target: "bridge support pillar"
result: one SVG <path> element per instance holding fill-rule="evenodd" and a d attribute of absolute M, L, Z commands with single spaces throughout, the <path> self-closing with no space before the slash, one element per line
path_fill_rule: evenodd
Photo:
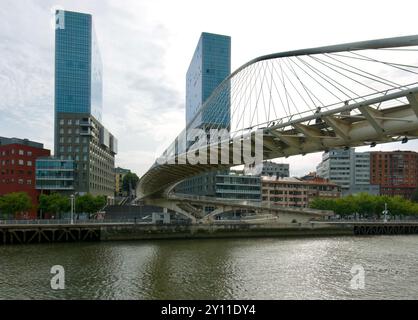
<path fill-rule="evenodd" d="M 169 209 L 183 215 L 188 218 L 191 219 L 192 223 L 196 223 L 197 220 L 195 216 L 191 213 L 179 207 L 176 201 L 167 199 L 157 198 L 159 199 L 147 199 L 145 200 L 145 204 L 159 207 L 163 208 L 164 213 L 167 213 Z"/>

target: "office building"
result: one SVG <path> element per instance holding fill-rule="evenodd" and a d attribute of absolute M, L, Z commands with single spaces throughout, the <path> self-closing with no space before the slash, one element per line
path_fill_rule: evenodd
<path fill-rule="evenodd" d="M 263 176 L 268 176 L 285 177 L 289 177 L 289 164 L 281 163 L 277 163 L 270 161 L 264 161 L 263 164 L 263 168 L 261 174 Z"/>
<path fill-rule="evenodd" d="M 322 161 L 317 167 L 317 176 L 331 181 L 341 186 L 343 196 L 353 194 L 364 192 L 371 194 L 378 195 L 380 189 L 378 185 L 371 183 L 370 178 L 370 154 L 366 152 L 364 153 L 356 153 L 353 148 L 348 149 L 339 149 L 331 150 L 323 154 Z"/>
<path fill-rule="evenodd" d="M 24 139 L 0 137 L 0 196 L 10 193 L 19 192 L 26 192 L 30 197 L 34 206 L 38 205 L 39 192 L 35 187 L 35 163 L 37 158 L 51 155 L 50 154 L 50 150 L 44 149 L 43 144 Z M 34 209 L 22 213 L 15 217 L 19 219 L 35 219 L 37 216 L 37 211 L 35 207 Z"/>
<path fill-rule="evenodd" d="M 127 174 L 132 172 L 128 169 L 124 169 L 119 167 L 117 168 L 115 168 L 115 196 L 120 197 L 124 197 L 128 196 L 127 192 L 123 191 L 123 179 L 126 175 Z"/>
<path fill-rule="evenodd" d="M 57 26 L 55 34 L 55 157 L 60 160 L 74 160 L 74 191 L 80 194 L 90 193 L 94 195 L 104 195 L 110 198 L 114 197 L 115 182 L 114 173 L 114 158 L 117 151 L 117 139 L 101 124 L 102 104 L 102 64 L 93 25 L 92 16 L 88 14 L 64 11 L 64 27 Z"/>
<path fill-rule="evenodd" d="M 230 123 L 230 105 L 229 96 L 224 100 L 222 106 L 217 106 L 215 111 L 211 108 L 207 108 L 199 115 L 198 110 L 207 100 L 213 92 L 231 73 L 231 38 L 227 36 L 208 33 L 202 33 L 188 69 L 186 77 L 186 126 L 193 128 L 207 129 L 213 127 L 218 127 L 224 129 L 229 129 Z M 216 196 L 216 176 L 219 174 L 225 174 L 228 172 L 214 171 L 215 172 L 204 173 L 185 180 L 176 187 L 176 192 L 205 196 Z"/>
<path fill-rule="evenodd" d="M 205 128 L 214 126 L 218 126 L 222 128 L 229 128 L 230 124 L 230 104 L 229 97 L 226 98 L 222 105 L 215 110 L 207 107 L 200 115 L 197 110 L 203 105 L 213 92 L 221 83 L 225 79 L 231 74 L 231 39 L 229 36 L 207 33 L 202 33 L 188 69 L 186 77 L 186 126 L 192 125 L 192 128 Z"/>
<path fill-rule="evenodd" d="M 317 177 L 317 178 L 305 181 L 300 179 L 285 177 L 287 178 L 261 177 L 262 189 L 262 200 L 264 204 L 277 205 L 287 207 L 299 207 L 304 208 L 308 207 L 311 201 L 316 198 L 336 199 L 341 197 L 341 188 L 338 184 L 333 183 L 328 180 Z"/>
<path fill-rule="evenodd" d="M 241 172 L 231 171 L 227 174 L 220 174 L 216 175 L 216 197 L 224 199 L 235 200 L 261 201 L 261 181 L 259 176 L 253 176 L 245 175 Z"/>
<path fill-rule="evenodd" d="M 36 189 L 42 194 L 44 193 L 49 194 L 53 192 L 59 192 L 65 194 L 69 194 L 73 193 L 74 189 L 74 160 L 61 160 L 56 158 L 50 157 L 41 157 L 36 160 Z"/>
<path fill-rule="evenodd" d="M 408 199 L 410 199 L 415 190 L 418 188 L 418 153 L 410 151 L 390 151 L 388 152 L 371 152 L 371 182 L 374 184 L 380 185 L 380 194 L 385 195 L 394 196 L 398 195 Z"/>
<path fill-rule="evenodd" d="M 213 171 L 197 175 L 193 177 L 186 179 L 178 185 L 176 186 L 174 190 L 176 193 L 191 194 L 199 196 L 207 196 L 216 197 L 216 177 L 219 175 L 224 175 L 228 174 L 228 170 L 225 171 Z"/>

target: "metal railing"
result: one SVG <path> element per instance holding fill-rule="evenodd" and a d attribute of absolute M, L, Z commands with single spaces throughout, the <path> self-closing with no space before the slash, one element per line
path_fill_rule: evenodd
<path fill-rule="evenodd" d="M 37 219 L 35 220 L 0 220 L 0 225 L 54 225 L 67 224 L 71 224 L 71 219 Z M 110 219 L 98 220 L 94 219 L 88 220 L 75 220 L 73 224 L 74 225 L 101 224 L 150 224 L 152 220 L 148 219 L 143 220 L 139 218 L 135 219 Z"/>

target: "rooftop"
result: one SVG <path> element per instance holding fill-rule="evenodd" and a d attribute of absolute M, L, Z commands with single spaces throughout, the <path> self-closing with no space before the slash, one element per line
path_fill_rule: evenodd
<path fill-rule="evenodd" d="M 276 178 L 275 176 L 271 177 L 267 176 L 261 176 L 262 182 L 283 183 L 289 183 L 304 184 L 308 184 L 319 185 L 317 184 L 325 185 L 329 185 L 336 186 L 338 185 L 334 183 L 329 181 L 329 180 L 318 177 L 313 178 L 315 179 L 308 180 L 304 180 L 294 177 L 282 177 Z"/>
<path fill-rule="evenodd" d="M 43 149 L 44 147 L 45 146 L 41 143 L 35 142 L 28 139 L 23 139 L 12 137 L 14 138 L 1 137 L 0 135 L 0 146 L 15 144 L 30 146 L 36 148 Z"/>

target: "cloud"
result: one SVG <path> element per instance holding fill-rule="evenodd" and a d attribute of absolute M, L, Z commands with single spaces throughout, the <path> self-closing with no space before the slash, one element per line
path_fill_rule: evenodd
<path fill-rule="evenodd" d="M 46 1 L 38 2 L 26 0 L 16 1 L 5 0 L 0 9 L 0 90 L 2 98 L 0 102 L 0 135 L 27 138 L 42 142 L 49 148 L 53 147 L 54 51 L 54 30 L 51 24 L 52 15 L 51 8 L 57 6 L 70 10 L 92 13 L 103 62 L 104 90 L 103 124 L 119 138 L 119 154 L 116 159 L 117 164 L 126 164 L 135 171 L 142 173 L 153 163 L 156 147 L 162 133 L 166 140 L 174 138 L 184 125 L 184 106 L 182 94 L 167 79 L 163 62 L 167 53 L 164 45 L 170 32 L 162 25 L 148 20 L 143 6 L 136 1 L 124 1 L 123 5 L 118 1 Z"/>
<path fill-rule="evenodd" d="M 313 13 L 318 4 L 293 2 L 283 6 L 275 1 L 264 1 L 267 6 L 254 6 L 250 0 L 240 5 L 240 15 L 235 14 L 236 3 L 215 0 L 205 7 L 206 14 L 202 16 L 202 4 L 181 0 L 177 1 L 97 0 L 18 0 L 2 0 L 0 11 L 0 135 L 27 138 L 45 143 L 48 148 L 53 147 L 54 53 L 54 31 L 51 25 L 51 8 L 58 5 L 65 9 L 93 14 L 94 21 L 104 68 L 104 94 L 103 123 L 119 140 L 119 153 L 116 158 L 116 164 L 130 168 L 140 174 L 144 173 L 152 164 L 157 151 L 171 142 L 185 126 L 184 106 L 185 74 L 200 32 L 205 31 L 232 35 L 233 41 L 233 65 L 237 66 L 259 55 L 287 49 L 293 49 L 341 42 L 342 37 L 348 41 L 382 37 L 409 33 L 414 27 L 414 10 L 405 11 L 401 7 L 379 6 L 379 14 L 369 15 L 365 9 L 360 15 L 366 17 L 374 29 L 338 23 L 340 14 L 333 15 L 326 11 Z M 279 160 L 291 163 L 291 174 L 298 175 L 314 170 L 321 157 L 321 153 Z M 302 25 L 296 22 L 292 14 L 276 18 L 278 12 L 298 12 Z M 344 10 L 346 16 L 359 14 L 357 7 L 347 5 Z M 417 142 L 411 142 L 400 147 L 417 150 Z M 396 16 L 403 18 L 391 24 L 380 24 Z M 381 148 L 398 148 L 400 144 L 392 144 Z M 368 10 L 376 10 L 375 6 L 370 5 Z M 293 30 L 290 32 L 277 32 L 277 30 Z M 332 23 L 334 32 L 328 32 Z"/>

